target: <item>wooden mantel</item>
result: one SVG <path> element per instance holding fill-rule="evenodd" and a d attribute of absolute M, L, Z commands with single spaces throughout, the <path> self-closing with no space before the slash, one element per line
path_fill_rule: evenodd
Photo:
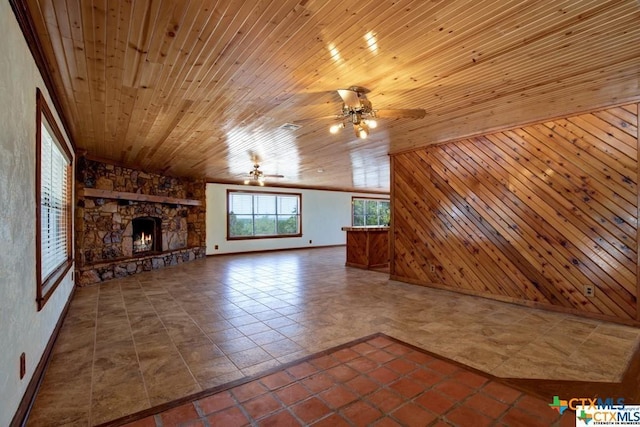
<path fill-rule="evenodd" d="M 194 206 L 202 206 L 202 200 L 177 198 L 165 196 L 150 195 L 137 193 L 115 191 L 91 188 L 79 189 L 79 196 L 81 197 L 102 198 L 120 200 L 126 200 L 147 202 Z"/>

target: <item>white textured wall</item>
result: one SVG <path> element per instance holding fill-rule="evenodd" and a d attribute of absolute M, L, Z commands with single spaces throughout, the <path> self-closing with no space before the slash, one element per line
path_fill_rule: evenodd
<path fill-rule="evenodd" d="M 47 98 L 50 109 L 54 108 L 10 6 L 7 1 L 0 1 L 0 27 L 3 33 L 0 42 L 0 259 L 0 426 L 7 426 L 13 417 L 72 289 L 71 272 L 64 280 L 41 312 L 37 312 L 36 295 L 35 250 L 35 189 L 36 87 L 40 88 Z M 22 352 L 26 352 L 27 374 L 24 379 L 19 380 L 19 357 Z"/>
<path fill-rule="evenodd" d="M 340 245 L 346 243 L 346 234 L 340 227 L 351 225 L 351 201 L 353 196 L 370 197 L 380 197 L 380 195 L 331 191 L 277 188 L 269 187 L 259 188 L 239 185 L 207 184 L 206 193 L 206 250 L 208 255 L 292 248 L 301 248 L 319 246 Z M 286 193 L 302 193 L 302 237 L 226 241 L 226 229 L 227 189 L 236 190 L 245 190 L 268 191 Z M 218 251 L 214 248 L 218 244 Z"/>

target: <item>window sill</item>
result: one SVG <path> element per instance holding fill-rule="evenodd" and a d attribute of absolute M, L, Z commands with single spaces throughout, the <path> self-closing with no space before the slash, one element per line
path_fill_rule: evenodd
<path fill-rule="evenodd" d="M 248 240 L 272 239 L 289 238 L 298 238 L 302 237 L 302 236 L 301 232 L 300 234 L 277 235 L 261 236 L 249 236 L 227 237 L 227 241 Z"/>
<path fill-rule="evenodd" d="M 73 265 L 74 261 L 72 258 L 62 264 L 43 282 L 39 284 L 39 290 L 37 300 L 38 311 L 42 310 L 48 300 L 67 274 Z"/>

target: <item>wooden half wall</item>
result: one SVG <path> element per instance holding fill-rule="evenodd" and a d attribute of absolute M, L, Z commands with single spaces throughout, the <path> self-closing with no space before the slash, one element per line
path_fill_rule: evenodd
<path fill-rule="evenodd" d="M 608 109 L 392 155 L 392 181 L 391 278 L 407 282 L 443 288 L 513 302 L 628 323 L 640 322 L 638 268 L 638 103 Z M 594 287 L 594 296 L 585 296 L 585 287 Z"/>

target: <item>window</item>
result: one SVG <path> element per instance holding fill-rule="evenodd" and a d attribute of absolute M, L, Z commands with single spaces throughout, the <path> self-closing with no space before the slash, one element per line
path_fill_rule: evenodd
<path fill-rule="evenodd" d="M 301 237 L 300 213 L 301 195 L 296 193 L 247 192 L 228 190 L 228 211 L 227 232 L 228 239 L 242 239 L 276 237 Z"/>
<path fill-rule="evenodd" d="M 45 101 L 42 92 L 37 91 L 36 167 L 37 175 L 36 179 L 37 211 L 36 223 L 37 243 L 36 255 L 37 273 L 37 296 L 38 310 L 41 309 L 72 266 L 71 248 L 72 220 L 71 200 L 72 170 L 72 157 L 52 114 Z"/>
<path fill-rule="evenodd" d="M 353 213 L 352 218 L 352 226 L 387 226 L 390 222 L 390 201 L 387 199 L 377 199 L 355 198 L 355 196 L 352 200 Z"/>

